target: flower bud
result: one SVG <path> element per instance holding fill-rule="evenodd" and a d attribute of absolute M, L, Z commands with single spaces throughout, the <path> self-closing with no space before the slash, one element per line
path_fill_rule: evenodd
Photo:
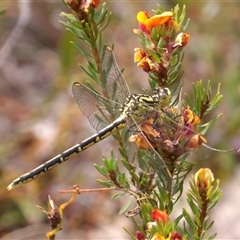
<path fill-rule="evenodd" d="M 203 186 L 206 188 L 212 187 L 211 186 L 214 180 L 214 177 L 212 171 L 208 168 L 201 168 L 194 176 L 194 180 L 197 186 Z"/>
<path fill-rule="evenodd" d="M 179 33 L 176 38 L 172 47 L 174 48 L 178 47 L 182 47 L 186 46 L 190 38 L 190 35 L 187 33 Z"/>
<path fill-rule="evenodd" d="M 138 148 L 141 149 L 145 150 L 149 150 L 156 147 L 156 143 L 152 142 L 151 141 L 151 145 L 148 143 L 150 143 L 143 134 L 144 133 L 136 133 L 138 134 L 134 134 L 130 136 L 128 140 L 130 141 L 128 142 L 135 142 Z"/>
<path fill-rule="evenodd" d="M 156 209 L 152 211 L 152 218 L 156 221 L 161 221 L 165 224 L 166 222 L 170 220 L 168 214 L 165 212 L 161 210 L 157 209 Z"/>
<path fill-rule="evenodd" d="M 196 149 L 200 147 L 202 143 L 207 143 L 207 141 L 202 134 L 197 133 L 192 136 L 190 138 L 186 143 L 184 147 L 188 150 Z"/>
<path fill-rule="evenodd" d="M 143 233 L 139 231 L 136 231 L 136 236 L 137 240 L 145 240 L 145 237 Z"/>

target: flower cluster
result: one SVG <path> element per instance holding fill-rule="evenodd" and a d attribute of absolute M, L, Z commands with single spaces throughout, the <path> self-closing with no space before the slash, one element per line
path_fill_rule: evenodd
<path fill-rule="evenodd" d="M 190 36 L 188 33 L 182 32 L 180 30 L 181 28 L 176 20 L 175 20 L 173 12 L 169 11 L 154 15 L 155 16 L 150 17 L 148 13 L 141 10 L 137 15 L 137 19 L 139 23 L 138 29 L 135 29 L 134 32 L 140 35 L 141 43 L 143 48 L 135 48 L 134 61 L 139 63 L 136 65 L 144 70 L 145 72 L 152 73 L 157 77 L 157 81 L 158 85 L 163 86 L 168 80 L 170 72 L 171 62 L 178 49 L 181 49 L 186 46 L 189 40 Z"/>
<path fill-rule="evenodd" d="M 193 100 L 187 96 L 183 102 L 181 98 L 181 78 L 182 76 L 181 65 L 183 57 L 183 48 L 187 45 L 190 38 L 189 34 L 185 32 L 187 26 L 182 26 L 184 19 L 185 11 L 180 12 L 178 5 L 171 11 L 163 12 L 160 8 L 154 12 L 153 17 L 147 12 L 141 11 L 137 14 L 138 26 L 134 31 L 140 37 L 141 47 L 134 49 L 134 60 L 141 69 L 148 74 L 150 86 L 153 88 L 158 87 L 169 88 L 172 93 L 172 101 L 169 106 L 161 105 L 144 120 L 139 126 L 139 131 L 134 133 L 129 139 L 130 142 L 134 142 L 140 150 L 147 150 L 139 152 L 148 152 L 155 150 L 151 158 L 147 158 L 148 162 L 156 176 L 156 189 L 160 192 L 152 194 L 158 201 L 156 205 L 152 204 L 153 208 L 160 206 L 162 210 L 156 209 L 152 211 L 151 218 L 154 221 L 149 221 L 150 217 L 146 217 L 144 222 L 147 227 L 139 230 L 136 234 L 137 240 L 176 240 L 187 239 L 203 239 L 206 231 L 210 228 L 213 223 L 206 224 L 209 210 L 217 203 L 221 196 L 221 192 L 219 189 L 219 181 L 215 181 L 212 173 L 210 169 L 200 169 L 195 175 L 190 183 L 190 189 L 187 194 L 187 201 L 193 213 L 194 217 L 192 218 L 185 208 L 175 222 L 170 220 L 169 214 L 172 212 L 175 199 L 179 199 L 182 193 L 183 183 L 188 173 L 192 170 L 194 163 L 187 161 L 187 156 L 203 158 L 207 157 L 208 150 L 212 148 L 207 145 L 207 141 L 203 135 L 197 129 L 203 116 L 214 108 L 219 102 L 222 97 L 218 92 L 212 101 L 210 98 L 210 83 L 206 90 L 200 80 L 195 86 L 193 83 Z M 180 219 L 185 220 L 188 225 L 189 230 L 183 231 L 178 229 L 174 224 L 178 225 Z M 201 126 L 203 131 L 210 127 L 210 123 Z M 194 150 L 203 150 L 204 155 L 199 151 Z M 143 216 L 149 213 L 143 212 Z M 195 151 L 197 154 L 191 154 Z"/>
<path fill-rule="evenodd" d="M 136 65 L 148 73 L 151 86 L 170 87 L 174 86 L 174 92 L 179 97 L 181 89 L 175 86 L 180 86 L 181 76 L 181 70 L 180 70 L 182 55 L 182 51 L 189 41 L 190 35 L 185 32 L 186 27 L 182 26 L 184 14 L 179 12 L 179 8 L 176 7 L 171 11 L 162 12 L 159 8 L 152 17 L 147 11 L 140 11 L 137 15 L 137 19 L 139 23 L 138 28 L 133 31 L 140 36 L 141 48 L 135 48 L 134 61 L 139 63 Z M 174 161 L 186 153 L 199 148 L 204 143 L 205 145 L 207 141 L 201 134 L 196 131 L 196 128 L 200 122 L 200 117 L 195 114 L 187 104 L 182 110 L 177 101 L 170 107 L 162 107 L 159 112 L 156 111 L 151 117 L 141 124 L 141 132 L 133 134 L 128 141 L 136 143 L 139 149 L 149 150 L 155 148 L 164 159 L 170 159 Z"/>
<path fill-rule="evenodd" d="M 77 0 L 79 1 L 71 0 L 66 0 L 67 3 L 71 9 L 71 10 L 77 14 L 80 21 L 85 20 L 87 22 L 88 22 L 89 14 L 88 14 L 90 9 L 93 8 L 97 8 L 99 6 L 100 2 L 100 0 Z"/>
<path fill-rule="evenodd" d="M 172 224 L 169 217 L 167 213 L 159 209 L 154 209 L 151 214 L 151 218 L 153 219 L 153 222 L 148 222 L 147 227 L 147 233 L 145 234 L 139 231 L 136 232 L 136 236 L 138 240 L 144 240 L 148 239 L 155 240 L 181 240 L 183 239 L 182 235 L 178 232 L 174 230 L 174 224 Z M 168 230 L 164 232 L 164 228 Z M 151 235 L 146 237 L 145 235 L 149 235 L 147 234 Z"/>
<path fill-rule="evenodd" d="M 175 107 L 171 107 L 166 109 L 166 113 L 164 110 L 161 112 L 155 112 L 152 117 L 147 120 L 140 125 L 141 131 L 132 135 L 129 139 L 130 142 L 135 142 L 139 149 L 149 150 L 153 148 L 161 152 L 161 155 L 173 160 L 177 159 L 184 154 L 199 148 L 202 143 L 206 143 L 207 141 L 201 133 L 196 132 L 196 127 L 200 122 L 200 118 L 196 115 L 190 110 L 189 106 L 185 106 L 182 111 Z"/>

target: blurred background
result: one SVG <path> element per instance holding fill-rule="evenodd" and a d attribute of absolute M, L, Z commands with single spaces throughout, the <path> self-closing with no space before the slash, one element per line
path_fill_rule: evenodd
<path fill-rule="evenodd" d="M 8 192 L 6 188 L 11 181 L 86 138 L 95 132 L 77 107 L 72 96 L 71 87 L 73 82 L 90 80 L 77 64 L 86 62 L 70 41 L 78 41 L 58 21 L 65 21 L 58 14 L 70 11 L 59 1 L 0 1 L 0 9 L 7 9 L 0 17 L 0 178 L 0 238 L 5 239 L 45 239 L 45 234 L 49 229 L 47 216 L 37 209 L 36 204 L 45 208 L 49 194 L 58 206 L 71 196 L 58 194 L 58 190 L 71 188 L 73 184 L 78 184 L 83 188 L 101 187 L 94 180 L 101 177 L 93 167 L 93 163 L 101 164 L 101 154 L 110 155 L 109 149 L 115 146 L 112 136 L 87 150 L 32 182 Z M 113 12 L 111 22 L 104 34 L 104 43 L 115 44 L 115 52 L 120 68 L 125 68 L 124 74 L 132 93 L 140 92 L 143 87 L 148 87 L 147 77 L 133 62 L 133 48 L 141 46 L 132 30 L 138 26 L 136 15 L 138 11 L 156 9 L 158 2 L 168 11 L 178 3 L 187 7 L 187 18 L 191 19 L 187 32 L 191 35 L 190 41 L 185 50 L 185 57 L 183 62 L 184 74 L 184 91 L 191 95 L 192 82 L 202 79 L 205 85 L 210 78 L 212 86 L 212 95 L 216 93 L 218 84 L 221 83 L 221 92 L 224 96 L 222 103 L 207 120 L 219 113 L 223 113 L 221 117 L 208 132 L 206 136 L 210 146 L 221 149 L 229 149 L 240 145 L 240 1 L 124 1 L 107 1 L 107 7 Z M 111 193 L 101 193 L 83 194 L 70 206 L 66 209 L 63 230 L 57 235 L 57 239 L 100 239 L 118 239 L 129 238 L 122 228 L 132 229 L 131 220 L 119 215 L 118 211 L 127 199 L 110 200 Z M 196 168 L 205 167 L 211 168 L 216 178 L 220 179 L 223 192 L 223 197 L 210 216 L 215 222 L 212 232 L 218 232 L 217 239 L 240 239 L 240 224 L 238 207 L 240 199 L 239 153 L 214 153 L 208 159 L 198 162 Z"/>

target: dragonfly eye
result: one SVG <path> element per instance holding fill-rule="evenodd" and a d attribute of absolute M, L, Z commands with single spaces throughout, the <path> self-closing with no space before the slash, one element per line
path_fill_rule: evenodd
<path fill-rule="evenodd" d="M 167 88 L 162 88 L 160 89 L 159 90 L 159 100 L 161 104 L 163 107 L 169 105 L 171 101 L 171 91 Z"/>

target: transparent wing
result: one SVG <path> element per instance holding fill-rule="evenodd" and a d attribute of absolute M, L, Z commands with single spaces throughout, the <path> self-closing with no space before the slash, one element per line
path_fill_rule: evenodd
<path fill-rule="evenodd" d="M 206 159 L 211 155 L 212 151 L 212 150 L 206 147 L 205 144 L 202 144 L 198 149 L 194 150 L 194 149 L 190 151 L 188 157 L 187 156 L 188 160 L 190 160 L 194 161 Z"/>
<path fill-rule="evenodd" d="M 99 131 L 105 127 L 111 122 L 111 118 L 109 113 L 110 109 L 116 109 L 116 113 L 118 110 L 119 104 L 111 102 L 107 99 L 98 94 L 86 86 L 77 82 L 76 81 L 73 85 L 72 89 L 74 97 L 78 106 L 81 111 L 88 119 L 93 128 Z"/>
<path fill-rule="evenodd" d="M 108 98 L 112 100 L 119 103 L 124 103 L 126 99 L 126 97 L 130 94 L 128 86 L 117 64 L 114 54 L 113 50 L 107 45 L 105 45 L 101 56 L 102 68 L 102 77 L 101 81 L 103 89 L 104 95 L 110 97 Z"/>
<path fill-rule="evenodd" d="M 126 101 L 126 98 L 129 94 L 129 89 L 125 80 L 117 64 L 113 51 L 109 46 L 105 45 L 101 56 L 102 68 L 102 79 L 101 79 L 103 91 L 105 97 L 98 94 L 86 86 L 79 83 L 74 83 L 72 88 L 74 97 L 76 101 L 79 108 L 82 112 L 88 119 L 93 128 L 98 131 L 105 127 L 119 116 L 118 109 L 120 105 Z"/>

